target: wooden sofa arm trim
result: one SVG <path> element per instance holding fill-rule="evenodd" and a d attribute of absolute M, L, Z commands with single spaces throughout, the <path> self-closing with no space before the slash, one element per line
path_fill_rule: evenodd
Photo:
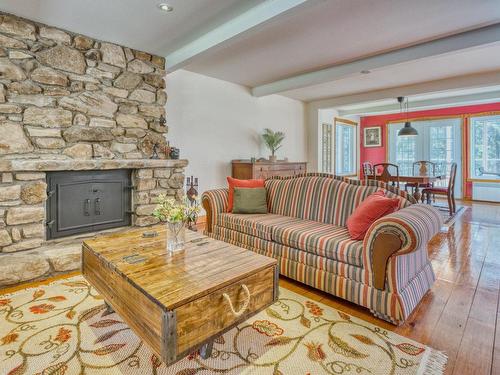
<path fill-rule="evenodd" d="M 400 249 L 401 249 L 402 243 L 401 239 L 396 235 L 391 233 L 381 233 L 376 236 L 373 244 L 372 265 L 374 287 L 381 290 L 385 290 L 385 284 L 387 269 L 387 263 L 389 258 Z"/>
<path fill-rule="evenodd" d="M 206 213 L 206 219 L 205 228 L 206 232 L 211 233 L 212 231 L 212 224 L 213 219 L 212 208 L 209 200 L 207 197 L 203 197 L 202 202 L 202 206 L 204 209 Z"/>

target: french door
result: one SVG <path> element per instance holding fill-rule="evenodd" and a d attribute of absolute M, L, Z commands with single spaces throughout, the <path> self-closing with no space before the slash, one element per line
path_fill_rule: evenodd
<path fill-rule="evenodd" d="M 461 142 L 462 120 L 459 118 L 451 118 L 449 119 L 444 119 L 421 121 L 412 121 L 412 126 L 418 131 L 418 135 L 413 137 L 400 137 L 396 134 L 404 125 L 404 123 L 393 123 L 389 124 L 388 144 L 389 148 L 389 161 L 399 165 L 400 169 L 400 175 L 413 175 L 413 162 L 421 160 L 427 160 L 436 163 L 436 174 L 441 174 L 449 177 L 451 165 L 454 161 L 458 164 L 455 188 L 455 195 L 458 199 L 462 197 L 462 146 Z M 447 186 L 448 180 L 437 181 L 436 186 Z"/>

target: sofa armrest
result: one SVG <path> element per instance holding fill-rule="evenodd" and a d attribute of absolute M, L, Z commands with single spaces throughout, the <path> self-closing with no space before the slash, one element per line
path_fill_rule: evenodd
<path fill-rule="evenodd" d="M 215 225 L 217 214 L 227 212 L 228 204 L 228 189 L 215 189 L 207 191 L 202 194 L 202 205 L 206 212 L 206 232 L 211 233 L 213 230 L 213 226 Z"/>
<path fill-rule="evenodd" d="M 387 263 L 390 257 L 394 255 L 401 255 L 413 252 L 425 246 L 434 235 L 438 233 L 443 224 L 443 220 L 441 215 L 434 207 L 424 204 L 415 204 L 388 215 L 384 216 L 373 223 L 366 234 L 363 245 L 363 258 L 370 275 L 371 273 L 373 285 L 379 289 L 384 289 L 386 277 Z"/>

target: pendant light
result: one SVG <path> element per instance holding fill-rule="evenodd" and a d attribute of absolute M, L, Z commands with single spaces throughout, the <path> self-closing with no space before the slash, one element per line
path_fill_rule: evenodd
<path fill-rule="evenodd" d="M 405 97 L 398 97 L 397 99 L 400 105 L 400 113 L 404 112 L 403 111 L 403 104 L 405 104 L 406 120 L 404 127 L 399 130 L 398 135 L 399 136 L 417 136 L 418 134 L 417 130 L 411 126 L 410 120 L 409 122 L 408 119 L 408 100 L 407 98 L 405 103 Z"/>

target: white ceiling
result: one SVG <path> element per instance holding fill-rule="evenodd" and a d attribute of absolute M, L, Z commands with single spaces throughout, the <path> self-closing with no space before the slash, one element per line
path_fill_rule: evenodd
<path fill-rule="evenodd" d="M 276 17 L 263 18 L 256 26 L 246 29 L 194 56 L 184 68 L 191 71 L 254 88 L 286 78 L 362 59 L 489 25 L 500 23 L 500 0 L 227 0 L 164 0 L 174 7 L 174 12 L 162 13 L 157 8 L 158 0 L 0 0 L 0 10 L 12 13 L 79 33 L 160 55 L 169 55 L 202 38 L 209 31 L 214 31 L 243 13 L 278 2 L 290 4 L 289 10 Z M 446 78 L 500 70 L 500 41 L 479 47 L 378 68 L 366 75 L 353 74 L 328 82 L 281 92 L 280 94 L 305 101 L 348 95 Z M 237 31 L 238 25 L 231 25 Z"/>
<path fill-rule="evenodd" d="M 199 73 L 252 87 L 301 73 L 368 56 L 490 24 L 500 21 L 500 0 L 353 0 L 330 0 L 315 3 L 298 11 L 262 26 L 256 30 L 245 34 L 222 47 L 209 51 L 188 65 L 186 69 Z"/>
<path fill-rule="evenodd" d="M 310 101 L 367 91 L 371 91 L 411 84 L 482 72 L 498 70 L 500 76 L 500 42 L 487 46 L 439 56 L 416 60 L 405 63 L 372 70 L 370 74 L 363 74 L 359 73 L 350 77 L 326 83 L 283 92 L 280 94 L 293 98 L 305 101 Z"/>
<path fill-rule="evenodd" d="M 113 42 L 125 46 L 159 55 L 164 56 L 183 45 L 265 0 L 79 0 L 0 0 L 0 10 L 30 19 L 102 40 Z M 174 7 L 174 11 L 169 13 L 161 12 L 156 6 L 164 1 Z"/>

